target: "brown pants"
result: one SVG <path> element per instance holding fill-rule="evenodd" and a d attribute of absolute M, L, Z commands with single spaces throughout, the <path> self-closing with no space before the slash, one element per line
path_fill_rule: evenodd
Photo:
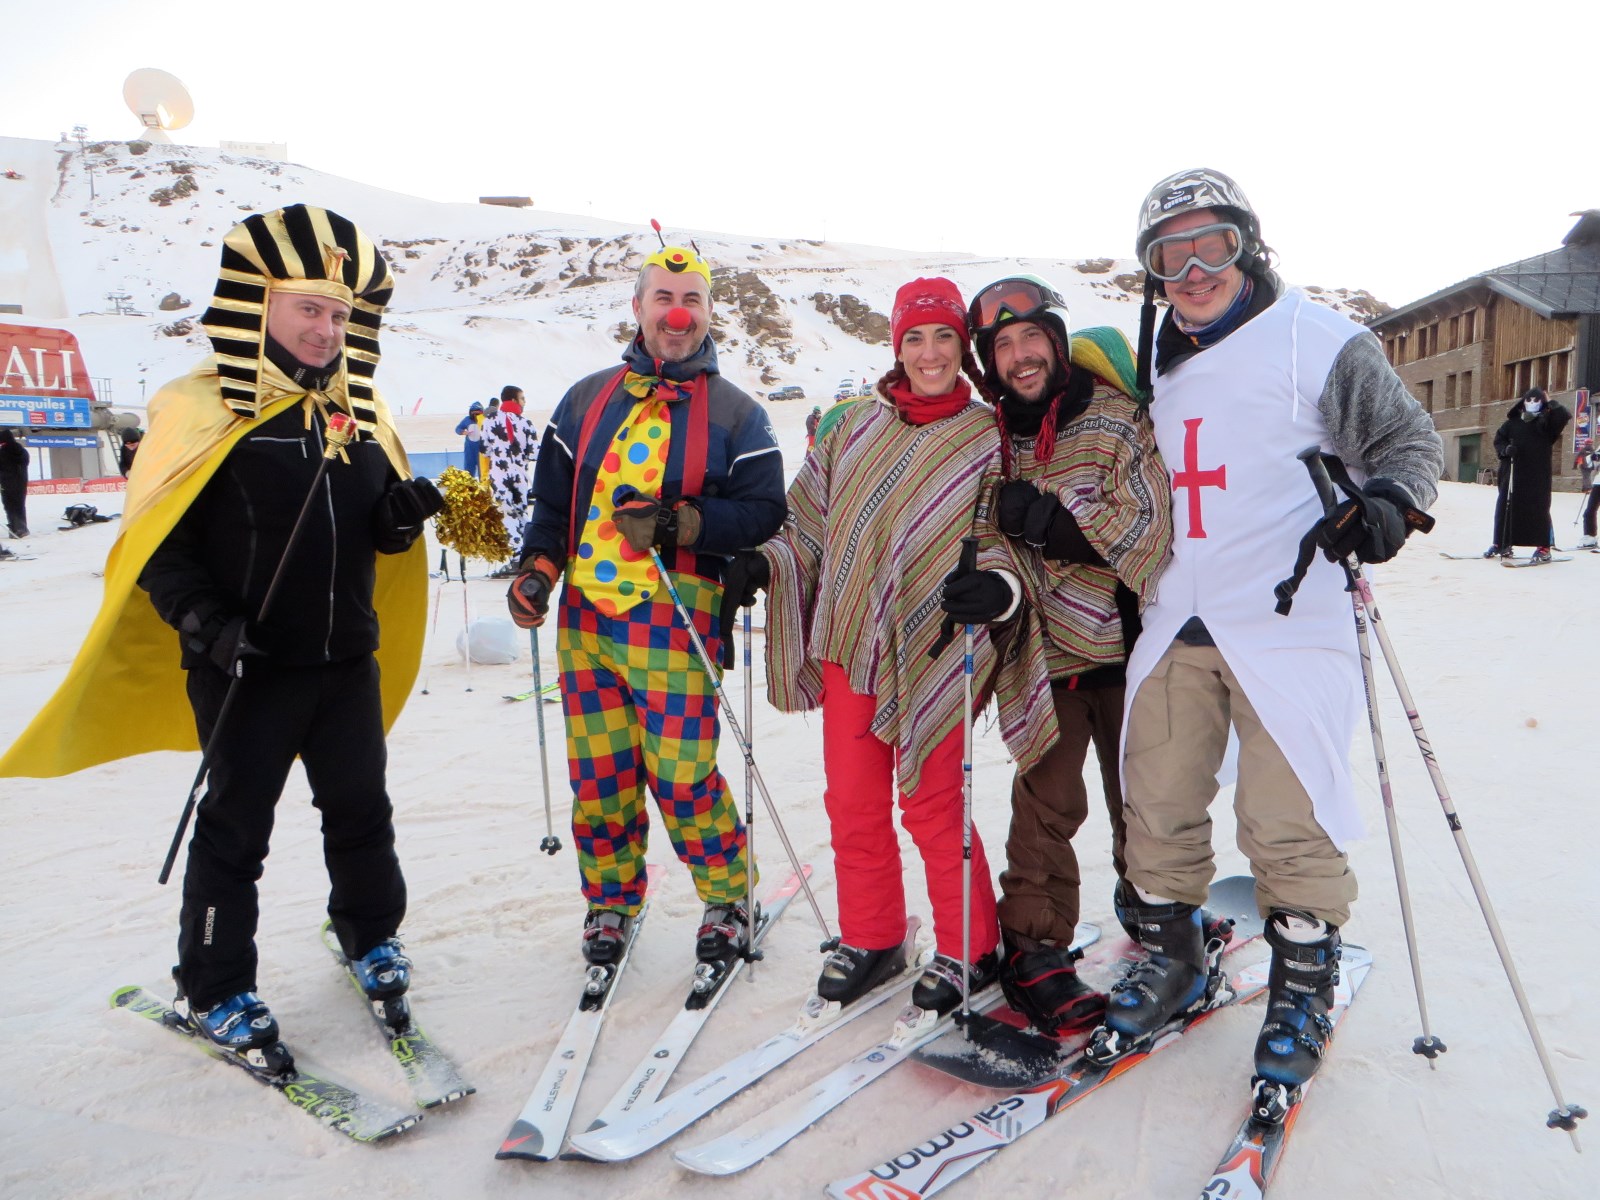
<path fill-rule="evenodd" d="M 1315 819 L 1310 798 L 1264 726 L 1218 648 L 1173 642 L 1140 686 L 1129 715 L 1126 759 L 1124 763 L 1127 879 L 1153 894 L 1193 904 L 1204 903 L 1214 868 L 1208 807 L 1218 791 L 1215 777 L 1224 757 L 1230 720 L 1238 734 L 1240 749 L 1234 802 L 1238 846 L 1252 864 L 1258 905 L 1263 915 L 1279 906 L 1303 911 L 1337 926 L 1345 924 L 1358 889 L 1347 861 Z"/>
<path fill-rule="evenodd" d="M 999 917 L 1002 928 L 1039 940 L 1053 940 L 1064 946 L 1070 943 L 1080 914 L 1080 868 L 1071 840 L 1088 815 L 1088 799 L 1083 774 L 1089 743 L 1094 743 L 1112 832 L 1112 855 L 1119 879 L 1122 875 L 1124 830 L 1118 761 L 1124 689 L 1121 685 L 1078 690 L 1066 679 L 1052 684 L 1051 691 L 1061 736 L 1032 770 L 1016 775 L 1012 794 L 1013 814 L 1007 845 L 1007 867 L 1000 877 Z"/>

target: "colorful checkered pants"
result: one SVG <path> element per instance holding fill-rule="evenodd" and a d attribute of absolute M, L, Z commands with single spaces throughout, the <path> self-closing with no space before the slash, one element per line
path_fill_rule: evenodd
<path fill-rule="evenodd" d="M 674 852 L 690 869 L 703 902 L 731 902 L 745 895 L 744 831 L 735 802 L 716 764 L 719 724 L 715 690 L 666 591 L 614 618 L 600 613 L 575 586 L 563 588 L 557 640 L 570 781 L 574 794 L 572 823 L 583 891 L 589 905 L 635 914 L 643 903 L 647 882 L 645 859 L 648 830 L 645 786 L 654 794 Z M 674 573 L 674 580 L 714 663 L 721 652 L 716 617 L 722 592 L 719 585 L 694 575 Z"/>

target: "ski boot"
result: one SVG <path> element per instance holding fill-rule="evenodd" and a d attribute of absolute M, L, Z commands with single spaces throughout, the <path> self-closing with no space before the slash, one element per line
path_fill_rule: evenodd
<path fill-rule="evenodd" d="M 955 1011 L 962 1003 L 962 965 L 959 960 L 945 954 L 936 954 L 913 986 L 910 1005 L 924 1013 L 941 1017 Z M 969 996 L 996 982 L 1001 971 L 1001 955 L 998 947 L 973 961 L 967 974 L 967 989 Z"/>
<path fill-rule="evenodd" d="M 1215 996 L 1221 982 L 1220 959 L 1225 942 L 1219 939 L 1205 940 L 1200 907 L 1176 901 L 1155 905 L 1139 899 L 1134 887 L 1118 888 L 1117 917 L 1124 925 L 1133 924 L 1147 956 L 1114 985 L 1108 998 L 1104 1023 L 1093 1033 L 1084 1055 L 1101 1066 L 1144 1048 L 1177 1016 L 1206 1007 Z"/>
<path fill-rule="evenodd" d="M 1279 1121 L 1298 1097 L 1299 1089 L 1316 1073 L 1334 1026 L 1327 1016 L 1333 1005 L 1338 974 L 1341 939 L 1337 928 L 1298 911 L 1278 909 L 1271 912 L 1263 933 L 1272 951 L 1266 1018 L 1255 1047 L 1256 1119 L 1266 1122 Z"/>
<path fill-rule="evenodd" d="M 1574 549 L 1593 550 L 1600 548 L 1600 544 L 1594 536 L 1585 536 L 1576 543 Z"/>
<path fill-rule="evenodd" d="M 906 969 L 905 946 L 900 944 L 884 949 L 863 949 L 841 944 L 826 957 L 816 985 L 816 993 L 821 999 L 841 1005 L 848 1005 L 884 981 Z"/>
<path fill-rule="evenodd" d="M 1202 930 L 1205 941 L 1219 940 L 1226 944 L 1231 938 L 1234 923 L 1232 918 L 1217 916 L 1202 905 L 1200 909 Z M 1130 890 L 1125 880 L 1119 880 L 1114 889 L 1114 910 L 1121 926 L 1129 939 L 1138 942 L 1140 938 L 1137 923 L 1123 915 L 1128 902 L 1124 894 Z M 1135 894 L 1133 903 L 1139 903 Z"/>
<path fill-rule="evenodd" d="M 241 992 L 204 1010 L 195 1010 L 180 986 L 173 1007 L 187 1028 L 213 1046 L 242 1060 L 250 1069 L 265 1075 L 279 1075 L 293 1072 L 293 1061 L 288 1050 L 279 1039 L 279 1028 L 269 1009 L 254 992 Z"/>
<path fill-rule="evenodd" d="M 1002 989 L 1010 1005 L 1044 1033 L 1054 1036 L 1084 1026 L 1103 1015 L 1106 998 L 1083 981 L 1076 971 L 1073 952 L 1008 931 L 1003 931 L 1003 960 L 999 977 Z"/>
<path fill-rule="evenodd" d="M 582 951 L 584 959 L 592 965 L 606 967 L 619 961 L 628 942 L 634 918 L 616 910 L 597 908 L 591 908 L 586 915 L 582 937 Z"/>
<path fill-rule="evenodd" d="M 1509 551 L 1503 548 L 1498 544 L 1493 544 L 1481 555 L 1485 559 L 1490 559 L 1509 556 Z"/>
<path fill-rule="evenodd" d="M 409 1001 L 404 997 L 409 985 L 411 965 L 398 938 L 391 937 L 381 942 L 359 958 L 350 960 L 350 969 L 379 1019 L 396 1032 L 404 1029 L 410 1022 Z"/>
<path fill-rule="evenodd" d="M 1548 546 L 1538 546 L 1534 551 L 1530 558 L 1530 562 L 1535 563 L 1548 563 L 1552 561 L 1552 552 Z"/>
<path fill-rule="evenodd" d="M 751 941 L 751 923 L 742 903 L 711 903 L 706 905 L 702 922 L 697 934 L 696 953 L 697 961 L 692 989 L 696 997 L 707 997 L 714 993 L 740 957 L 755 952 L 749 949 Z"/>

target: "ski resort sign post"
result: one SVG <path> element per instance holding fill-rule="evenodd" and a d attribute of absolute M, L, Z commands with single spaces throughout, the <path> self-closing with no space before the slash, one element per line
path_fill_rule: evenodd
<path fill-rule="evenodd" d="M 0 425 L 42 430 L 92 429 L 94 395 L 75 336 L 66 330 L 0 323 Z"/>

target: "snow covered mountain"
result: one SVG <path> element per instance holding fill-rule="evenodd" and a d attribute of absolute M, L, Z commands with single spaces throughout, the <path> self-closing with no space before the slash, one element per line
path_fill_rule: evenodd
<path fill-rule="evenodd" d="M 209 302 L 222 235 L 247 214 L 301 201 L 332 208 L 353 219 L 389 253 L 398 277 L 378 382 L 398 412 L 439 418 L 405 428 L 412 450 L 447 448 L 449 418 L 511 381 L 525 388 L 536 414 L 551 407 L 571 382 L 608 362 L 631 331 L 631 281 L 642 259 L 658 244 L 642 210 L 638 227 L 528 209 L 441 203 L 393 193 L 298 166 L 197 147 L 114 142 L 73 145 L 0 137 L 0 164 L 23 175 L 0 183 L 0 304 L 22 304 L 21 320 L 73 328 L 94 376 L 110 380 L 118 408 L 133 408 L 208 349 L 197 320 Z M 995 259 L 769 237 L 757 239 L 667 228 L 668 240 L 693 238 L 717 270 L 716 331 L 724 373 L 754 394 L 798 384 L 812 403 L 827 403 L 841 379 L 877 378 L 890 364 L 886 314 L 896 287 L 917 275 L 948 274 L 967 292 L 1010 271 L 1029 271 L 1052 279 L 1068 298 L 1075 325 L 1112 324 L 1134 335 L 1142 280 L 1132 259 Z M 1317 290 L 1322 299 L 1357 315 L 1374 310 L 1369 294 Z M 802 418 L 797 410 L 778 420 L 780 430 Z"/>

